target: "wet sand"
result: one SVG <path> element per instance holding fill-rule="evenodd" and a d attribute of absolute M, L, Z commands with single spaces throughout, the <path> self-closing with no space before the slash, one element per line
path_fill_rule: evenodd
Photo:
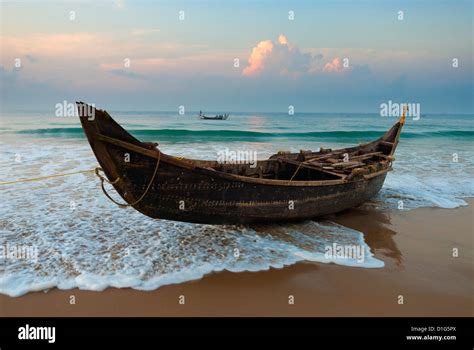
<path fill-rule="evenodd" d="M 474 199 L 469 199 L 469 206 L 454 209 L 423 208 L 410 211 L 398 211 L 384 212 L 368 209 L 355 209 L 330 217 L 334 221 L 364 233 L 365 239 L 377 258 L 385 261 L 385 267 L 380 269 L 367 269 L 340 266 L 333 264 L 301 263 L 281 269 L 258 272 L 233 273 L 229 272 L 214 273 L 196 281 L 162 287 L 155 291 L 145 292 L 128 289 L 109 289 L 99 292 L 54 289 L 47 292 L 37 292 L 14 298 L 0 295 L 0 316 L 7 316 L 474 316 L 474 251 L 473 247 Z M 295 298 L 293 306 L 288 303 L 290 294 Z M 459 256 L 453 257 L 453 248 L 458 248 Z M 185 305 L 179 304 L 180 296 L 185 296 Z M 75 296 L 75 305 L 70 304 L 71 296 Z M 399 296 L 403 296 L 403 304 L 399 304 Z"/>

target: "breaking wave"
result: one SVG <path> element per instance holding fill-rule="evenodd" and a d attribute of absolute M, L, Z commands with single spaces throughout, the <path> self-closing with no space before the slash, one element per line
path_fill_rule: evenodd
<path fill-rule="evenodd" d="M 309 132 L 282 132 L 278 133 L 235 130 L 198 130 L 176 129 L 130 129 L 129 132 L 135 136 L 147 139 L 151 138 L 164 141 L 179 142 L 205 141 L 210 142 L 235 140 L 248 141 L 254 141 L 259 140 L 264 141 L 273 138 L 289 138 L 298 139 L 313 138 L 339 140 L 371 140 L 379 137 L 383 135 L 384 131 L 365 130 L 351 131 L 331 131 Z M 402 132 L 402 138 L 441 138 L 445 137 L 464 138 L 472 138 L 474 135 L 474 130 L 438 130 L 440 131 L 418 132 Z M 17 131 L 21 134 L 27 134 L 47 136 L 68 137 L 85 137 L 82 128 L 43 128 Z"/>

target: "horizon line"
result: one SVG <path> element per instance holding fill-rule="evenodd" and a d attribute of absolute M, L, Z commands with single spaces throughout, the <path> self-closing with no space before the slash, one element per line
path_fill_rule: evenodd
<path fill-rule="evenodd" d="M 202 110 L 191 110 L 186 112 L 181 116 L 185 116 L 191 114 L 197 114 L 201 111 L 208 113 L 249 113 L 260 114 L 264 113 L 281 114 L 288 114 L 289 116 L 293 116 L 299 114 L 374 114 L 380 114 L 380 112 L 368 111 L 355 112 L 339 111 L 335 111 L 331 112 L 327 111 L 295 111 L 294 114 L 289 114 L 288 112 L 280 111 L 247 111 L 243 110 L 239 111 L 230 111 L 206 110 L 208 111 Z M 157 112 L 162 113 L 179 114 L 179 110 L 164 110 L 152 109 L 142 110 L 120 109 L 114 109 L 100 108 L 96 107 L 96 108 L 110 112 L 143 113 L 150 113 Z M 4 109 L 0 110 L 0 117 L 5 113 L 38 112 L 53 112 L 54 114 L 55 108 L 50 109 Z M 472 112 L 425 112 L 420 115 L 443 115 L 447 114 L 462 115 L 469 115 L 474 116 L 474 111 Z"/>

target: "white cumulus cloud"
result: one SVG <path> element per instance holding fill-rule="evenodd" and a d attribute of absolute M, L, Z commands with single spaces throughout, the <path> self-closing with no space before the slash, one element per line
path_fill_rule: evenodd
<path fill-rule="evenodd" d="M 343 68 L 340 57 L 336 57 L 326 63 L 322 62 L 323 54 L 313 54 L 301 51 L 296 45 L 291 44 L 286 36 L 281 34 L 276 41 L 268 40 L 261 41 L 254 47 L 248 60 L 248 64 L 241 73 L 245 76 L 275 75 L 297 77 L 305 74 L 328 73 L 334 73 L 341 72 Z"/>

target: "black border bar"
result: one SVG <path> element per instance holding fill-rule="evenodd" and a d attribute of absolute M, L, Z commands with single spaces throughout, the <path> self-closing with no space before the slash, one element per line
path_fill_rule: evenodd
<path fill-rule="evenodd" d="M 90 345 L 101 340 L 111 343 L 123 344 L 131 340 L 135 345 L 141 342 L 146 344 L 155 338 L 197 336 L 268 336 L 272 337 L 291 336 L 317 338 L 322 341 L 337 344 L 358 344 L 377 344 L 383 348 L 381 341 L 387 346 L 396 344 L 417 347 L 439 347 L 455 349 L 462 345 L 472 350 L 474 343 L 474 335 L 473 318 L 360 318 L 356 317 L 344 318 L 194 318 L 74 318 L 0 318 L 0 349 L 27 348 L 40 346 L 50 348 L 77 345 Z M 44 340 L 18 340 L 19 328 L 27 325 L 37 327 L 55 327 L 55 343 L 51 344 Z M 456 340 L 434 340 L 430 339 L 410 340 L 406 336 L 455 336 Z M 423 334 L 418 330 L 426 328 Z"/>

